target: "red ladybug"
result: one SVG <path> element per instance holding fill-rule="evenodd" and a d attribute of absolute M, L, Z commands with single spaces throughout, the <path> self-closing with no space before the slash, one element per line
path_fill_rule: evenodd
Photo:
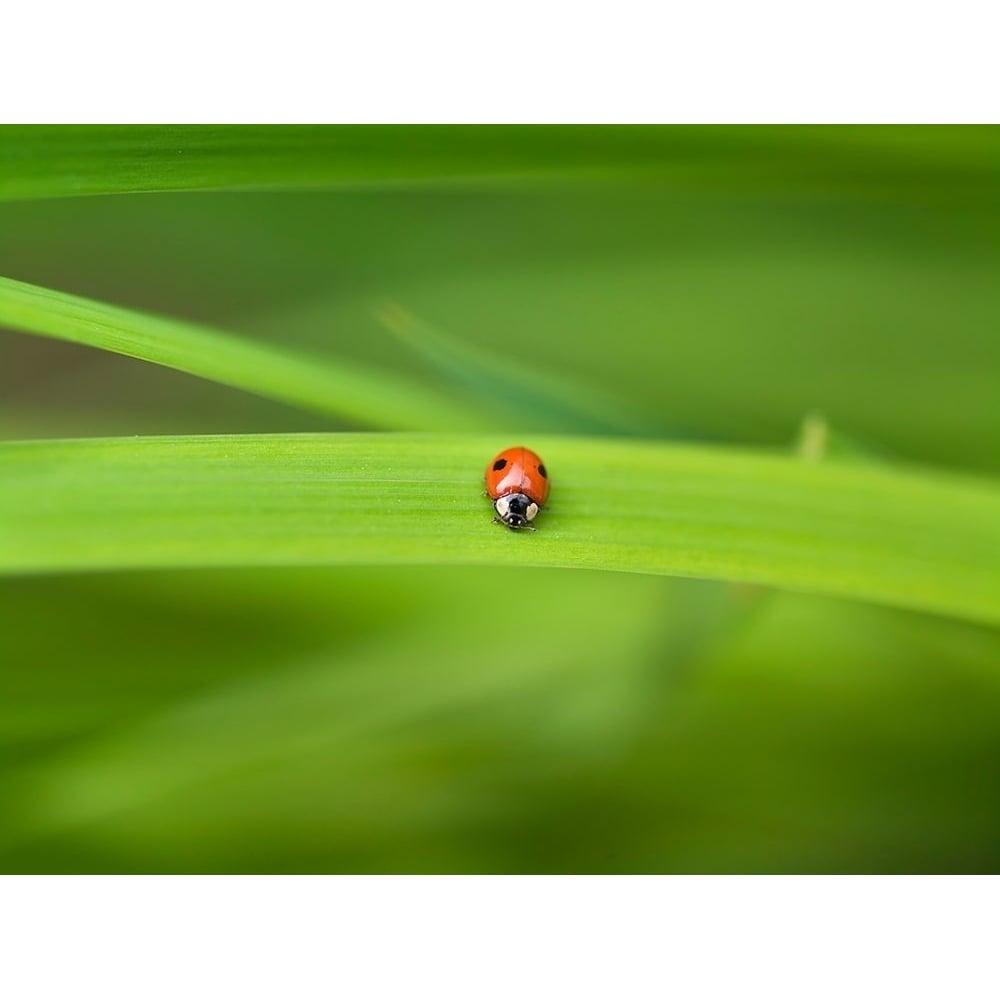
<path fill-rule="evenodd" d="M 487 494 L 493 500 L 496 513 L 495 523 L 504 523 L 510 529 L 534 529 L 530 523 L 547 500 L 550 487 L 547 470 L 541 459 L 535 452 L 523 447 L 513 447 L 504 450 L 495 457 L 487 467 L 485 475 Z"/>

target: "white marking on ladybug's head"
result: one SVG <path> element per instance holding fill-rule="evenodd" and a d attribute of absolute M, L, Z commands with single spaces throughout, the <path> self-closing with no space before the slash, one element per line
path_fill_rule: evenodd
<path fill-rule="evenodd" d="M 515 529 L 527 527 L 529 523 L 536 515 L 539 508 L 528 496 L 520 493 L 514 493 L 499 498 L 495 501 L 494 506 L 500 521 L 510 528 Z"/>

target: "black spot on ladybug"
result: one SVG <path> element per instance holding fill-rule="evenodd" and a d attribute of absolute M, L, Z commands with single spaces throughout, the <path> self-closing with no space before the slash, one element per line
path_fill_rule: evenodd
<path fill-rule="evenodd" d="M 538 471 L 543 478 L 547 478 L 547 471 L 544 464 L 538 464 Z"/>
<path fill-rule="evenodd" d="M 501 458 L 494 462 L 492 467 L 494 471 L 499 471 L 503 469 L 507 464 L 507 459 Z"/>

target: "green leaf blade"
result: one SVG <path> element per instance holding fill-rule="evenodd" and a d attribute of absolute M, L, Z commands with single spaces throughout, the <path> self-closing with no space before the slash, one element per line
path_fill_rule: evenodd
<path fill-rule="evenodd" d="M 532 438 L 553 473 L 553 493 L 534 533 L 514 534 L 491 524 L 490 504 L 482 496 L 482 469 L 492 453 L 515 442 L 473 435 L 270 435 L 24 442 L 0 445 L 0 570 L 10 573 L 181 567 L 272 565 L 498 565 L 565 567 L 732 580 L 854 598 L 989 623 L 1000 623 L 1000 489 L 990 481 L 871 466 L 807 462 L 766 453 L 560 437 Z"/>
<path fill-rule="evenodd" d="M 898 186 L 903 166 L 909 183 L 921 184 L 945 167 L 959 174 L 976 191 L 992 188 L 998 145 L 997 130 L 981 127 L 892 126 L 879 128 L 684 126 L 562 126 L 170 125 L 0 126 L 0 200 L 179 190 L 296 189 L 468 179 L 635 176 L 714 185 L 735 156 L 740 159 L 740 184 L 824 186 L 832 176 L 870 185 L 872 178 Z"/>
<path fill-rule="evenodd" d="M 196 324 L 127 309 L 14 280 L 0 277 L 0 326 L 88 346 L 154 363 L 320 414 L 352 420 L 369 427 L 401 430 L 444 430 L 459 425 L 472 429 L 484 429 L 488 424 L 479 412 L 424 386 L 419 381 L 352 362 L 309 357 L 288 349 L 259 343 Z"/>

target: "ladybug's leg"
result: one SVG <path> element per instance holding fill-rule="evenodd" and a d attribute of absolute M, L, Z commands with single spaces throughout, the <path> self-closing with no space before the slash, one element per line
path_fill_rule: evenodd
<path fill-rule="evenodd" d="M 493 524 L 503 525 L 513 532 L 528 530 L 533 532 L 537 529 L 532 524 L 524 524 L 517 527 L 512 527 L 504 523 L 500 518 L 495 516 L 492 520 Z"/>

